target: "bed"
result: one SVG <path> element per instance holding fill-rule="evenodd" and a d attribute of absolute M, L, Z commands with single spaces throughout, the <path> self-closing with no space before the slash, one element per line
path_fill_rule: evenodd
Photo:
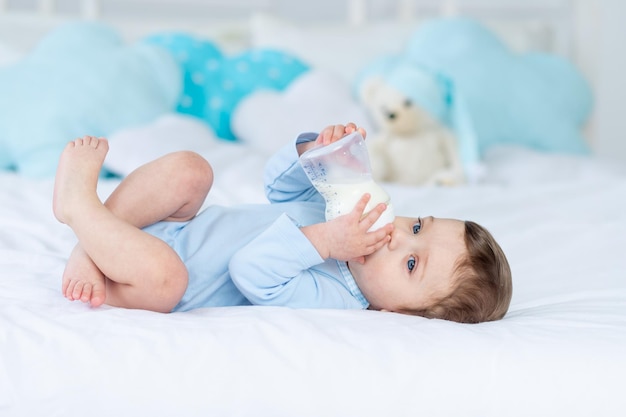
<path fill-rule="evenodd" d="M 471 325 L 375 311 L 322 310 L 251 306 L 201 309 L 183 313 L 163 314 L 105 306 L 98 308 L 67 300 L 59 293 L 64 264 L 76 240 L 70 229 L 55 220 L 51 210 L 53 176 L 28 175 L 16 168 L 0 172 L 0 416 L 174 416 L 530 416 L 620 416 L 626 414 L 626 398 L 623 394 L 626 369 L 626 175 L 623 159 L 540 151 L 519 146 L 493 146 L 481 157 L 485 175 L 478 181 L 458 187 L 415 186 L 385 183 L 398 214 L 419 214 L 472 219 L 484 225 L 496 236 L 508 256 L 513 273 L 514 293 L 509 311 L 501 321 Z M 337 18 L 326 8 L 299 9 L 284 2 L 156 2 L 148 9 L 145 2 L 84 1 L 79 6 L 42 0 L 34 10 L 11 10 L 12 1 L 0 3 L 0 68 L 20 62 L 49 31 L 68 20 L 102 21 L 120 31 L 129 44 L 149 32 L 176 29 L 217 41 L 229 52 L 267 44 L 291 53 L 299 48 L 308 65 L 338 74 L 331 82 L 335 94 L 357 73 L 359 63 L 338 64 L 336 59 L 354 39 L 362 39 L 369 54 L 393 52 L 398 46 L 373 42 L 383 36 L 404 36 L 419 22 L 406 19 L 407 13 L 427 17 L 444 14 L 469 13 L 488 22 L 515 48 L 537 48 L 572 57 L 577 45 L 564 16 L 572 12 L 570 2 L 516 3 L 490 8 L 475 2 L 397 2 L 397 8 L 381 2 L 348 1 Z M 178 112 L 164 113 L 148 122 L 110 132 L 111 151 L 105 164 L 111 175 L 103 176 L 98 192 L 104 199 L 132 168 L 163 153 L 179 149 L 194 149 L 212 162 L 217 179 L 205 204 L 232 204 L 265 202 L 260 176 L 268 155 L 302 131 L 352 119 L 375 130 L 359 105 L 310 112 L 305 101 L 275 134 L 263 119 L 282 120 L 247 101 L 232 118 L 235 140 L 220 139 L 198 119 Z M 334 45 L 323 36 L 343 32 Z M 297 25 L 301 13 L 307 17 L 307 25 Z M 249 15 L 250 4 L 263 14 Z"/>

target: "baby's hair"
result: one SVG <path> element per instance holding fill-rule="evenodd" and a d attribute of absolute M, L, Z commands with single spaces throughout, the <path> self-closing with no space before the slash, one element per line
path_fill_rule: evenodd
<path fill-rule="evenodd" d="M 455 286 L 451 292 L 438 300 L 428 308 L 417 310 L 407 311 L 407 313 L 432 318 L 444 319 L 464 323 L 475 323 L 498 320 L 504 316 L 508 309 L 512 295 L 512 277 L 510 267 L 504 252 L 489 231 L 472 221 L 464 221 L 465 229 L 464 237 L 468 255 L 460 260 L 455 269 Z"/>

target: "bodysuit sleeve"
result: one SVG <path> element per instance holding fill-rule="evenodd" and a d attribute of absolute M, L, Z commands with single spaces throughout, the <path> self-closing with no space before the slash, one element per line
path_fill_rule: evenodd
<path fill-rule="evenodd" d="M 286 306 L 302 308 L 347 308 L 360 309 L 365 307 L 349 291 L 339 278 L 331 276 L 315 266 L 324 263 L 324 260 L 300 230 L 287 215 L 283 214 L 267 229 L 252 241 L 237 252 L 231 259 L 229 269 L 233 282 L 252 304 Z"/>
<path fill-rule="evenodd" d="M 270 158 L 265 168 L 264 175 L 265 193 L 270 202 L 312 201 L 319 202 L 323 202 L 323 198 L 312 185 L 301 166 L 299 162 L 299 156 L 296 148 L 297 144 L 314 140 L 317 136 L 317 133 L 303 133 L 298 136 L 295 143 L 290 143 L 282 148 Z"/>

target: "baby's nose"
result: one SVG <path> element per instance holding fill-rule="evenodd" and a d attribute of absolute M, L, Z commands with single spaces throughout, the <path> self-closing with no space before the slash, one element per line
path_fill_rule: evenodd
<path fill-rule="evenodd" d="M 392 251 L 398 248 L 401 240 L 402 240 L 401 233 L 395 227 L 394 229 L 390 235 L 391 239 L 388 243 L 388 248 L 391 252 Z"/>

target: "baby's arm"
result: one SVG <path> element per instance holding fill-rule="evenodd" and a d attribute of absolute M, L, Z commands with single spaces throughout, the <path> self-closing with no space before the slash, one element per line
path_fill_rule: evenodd
<path fill-rule="evenodd" d="M 330 272 L 338 267 L 340 262 L 332 261 L 325 268 L 325 262 L 316 249 L 302 232 L 300 227 L 284 213 L 271 226 L 234 254 L 229 264 L 229 272 L 234 283 L 250 302 L 256 305 L 278 305 L 305 308 L 364 308 L 363 300 L 356 299 L 341 277 L 335 274 L 338 270 Z"/>
<path fill-rule="evenodd" d="M 358 202 L 352 212 L 329 221 L 300 228 L 303 233 L 324 259 L 331 258 L 343 261 L 353 261 L 362 262 L 365 256 L 374 252 L 389 242 L 391 233 L 393 229 L 393 224 L 388 224 L 383 227 L 372 232 L 368 232 L 369 228 L 374 224 L 386 208 L 384 203 L 379 204 L 366 215 L 362 215 L 370 198 L 369 194 L 365 194 Z"/>
<path fill-rule="evenodd" d="M 337 259 L 333 264 L 344 264 L 345 260 L 363 262 L 365 256 L 374 252 L 388 242 L 393 225 L 389 224 L 373 232 L 366 232 L 375 222 L 385 208 L 385 204 L 380 204 L 364 217 L 362 215 L 370 196 L 364 196 L 357 204 L 352 212 L 325 223 L 299 227 L 284 213 L 271 226 L 234 254 L 229 263 L 229 271 L 233 281 L 239 289 L 254 305 L 279 305 L 309 308 L 365 308 L 363 301 L 355 297 L 343 280 L 328 273 L 323 267 L 317 268 L 329 257 Z"/>

